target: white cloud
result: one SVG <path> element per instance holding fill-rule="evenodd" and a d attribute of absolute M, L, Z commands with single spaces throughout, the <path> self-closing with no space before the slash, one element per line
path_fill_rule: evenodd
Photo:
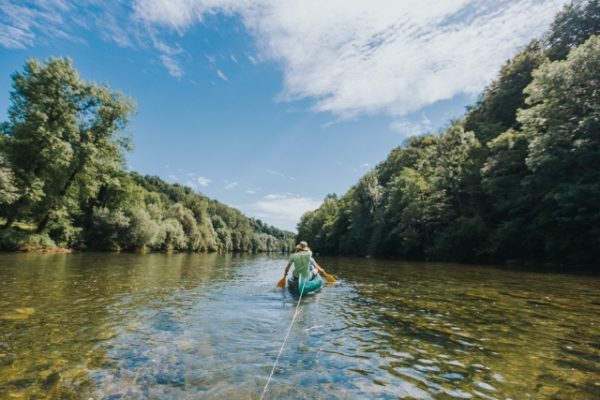
<path fill-rule="evenodd" d="M 17 0 L 2 0 L 0 4 L 0 47 L 25 48 L 52 40 L 76 40 L 75 29 L 97 30 L 101 37 L 123 46 L 154 48 L 167 71 L 176 78 L 184 76 L 181 57 L 190 57 L 178 46 L 167 46 L 160 39 L 169 37 L 171 44 L 174 33 L 182 35 L 196 23 L 202 23 L 206 15 L 220 14 L 239 17 L 256 42 L 256 54 L 245 56 L 253 63 L 263 60 L 273 60 L 281 66 L 284 84 L 279 98 L 283 100 L 311 99 L 314 110 L 332 113 L 338 120 L 368 114 L 385 114 L 399 120 L 390 128 L 405 131 L 401 117 L 436 102 L 462 94 L 477 94 L 495 77 L 501 65 L 532 38 L 545 31 L 566 0 L 422 0 L 418 2 L 406 0 L 332 0 L 276 1 L 254 0 L 135 0 L 132 4 L 115 0 L 74 2 L 50 0 L 23 3 Z M 206 55 L 209 64 L 215 66 L 216 56 Z M 219 78 L 228 80 L 223 71 L 217 70 Z"/>
<path fill-rule="evenodd" d="M 64 39 L 70 39 L 62 14 L 68 12 L 71 7 L 62 0 L 47 0 L 47 1 L 24 5 L 20 2 L 16 1 L 4 1 L 0 2 L 0 45 L 4 47 L 22 49 L 31 46 L 37 41 L 46 37 Z"/>
<path fill-rule="evenodd" d="M 226 186 L 225 184 L 224 189 L 229 190 L 234 188 L 238 186 L 240 184 L 237 182 L 226 182 Z"/>
<path fill-rule="evenodd" d="M 162 41 L 152 37 L 152 43 L 155 49 L 161 52 L 160 59 L 162 63 L 165 67 L 170 75 L 178 79 L 184 76 L 184 72 L 183 68 L 177 58 L 185 53 L 183 49 L 178 45 L 171 46 Z"/>
<path fill-rule="evenodd" d="M 389 125 L 389 129 L 399 134 L 403 137 L 407 137 L 426 134 L 431 132 L 433 126 L 431 121 L 423 112 L 421 118 L 417 123 L 406 118 L 402 118 L 394 121 Z"/>
<path fill-rule="evenodd" d="M 268 174 L 282 177 L 286 177 L 284 176 L 286 175 L 281 172 L 273 170 L 267 169 L 267 172 Z"/>
<path fill-rule="evenodd" d="M 121 47 L 133 47 L 134 44 L 127 31 L 127 26 L 123 26 L 118 19 L 117 15 L 113 14 L 114 10 L 111 6 L 106 8 L 108 9 L 95 16 L 95 24 L 103 40 L 107 41 L 111 41 Z"/>
<path fill-rule="evenodd" d="M 250 190 L 246 190 L 246 194 L 248 194 L 253 195 L 257 193 L 255 192 L 257 191 L 253 190 L 248 189 Z"/>
<path fill-rule="evenodd" d="M 269 194 L 264 197 L 250 206 L 248 212 L 253 215 L 266 221 L 274 225 L 287 229 L 293 230 L 303 214 L 308 211 L 313 210 L 319 207 L 322 202 L 306 197 L 295 196 L 288 194 Z"/>
<path fill-rule="evenodd" d="M 182 68 L 177 61 L 171 56 L 164 54 L 160 56 L 161 61 L 167 70 L 170 75 L 177 78 L 181 78 L 184 74 L 184 72 Z"/>
<path fill-rule="evenodd" d="M 216 62 L 216 56 L 212 55 L 205 54 L 205 57 L 210 65 L 214 65 Z"/>
<path fill-rule="evenodd" d="M 104 0 L 100 3 L 96 0 L 91 0 L 76 2 L 65 0 L 42 0 L 34 1 L 12 0 L 1 0 L 0 5 L 0 46 L 11 48 L 25 48 L 40 44 L 46 44 L 51 40 L 66 40 L 82 43 L 86 42 L 75 31 L 80 28 L 98 33 L 103 40 L 113 42 L 122 47 L 133 47 L 132 36 L 132 30 L 138 30 L 138 25 L 129 21 L 123 22 L 128 16 L 131 6 L 119 0 Z"/>
<path fill-rule="evenodd" d="M 256 65 L 258 62 L 258 61 L 254 56 L 250 55 L 247 56 L 247 57 L 252 64 Z"/>
<path fill-rule="evenodd" d="M 168 175 L 168 178 L 173 181 L 178 181 L 179 179 L 176 175 L 172 174 Z"/>
<path fill-rule="evenodd" d="M 219 69 L 217 69 L 217 74 L 221 80 L 228 81 L 228 77 Z"/>
<path fill-rule="evenodd" d="M 236 55 L 230 54 L 230 59 L 236 64 L 238 64 L 238 61 L 236 57 L 234 56 Z"/>
<path fill-rule="evenodd" d="M 211 181 L 211 180 L 203 176 L 201 176 L 196 179 L 198 184 L 199 185 L 203 187 L 207 187 Z"/>
<path fill-rule="evenodd" d="M 279 171 L 268 169 L 267 168 L 267 173 L 271 175 L 277 176 L 291 180 L 295 180 L 295 177 L 291 176 L 289 176 Z"/>
<path fill-rule="evenodd" d="M 136 16 L 148 24 L 168 27 L 181 32 L 208 14 L 221 13 L 226 15 L 239 14 L 246 27 L 256 38 L 260 57 L 274 60 L 283 66 L 284 84 L 281 99 L 288 100 L 308 98 L 314 99 L 314 110 L 330 112 L 343 119 L 365 114 L 383 114 L 401 116 L 441 100 L 449 99 L 461 93 L 476 94 L 495 77 L 500 66 L 528 41 L 545 31 L 566 0 L 499 0 L 494 2 L 483 0 L 424 0 L 417 2 L 406 0 L 384 0 L 369 2 L 358 0 L 332 0 L 325 2 L 318 0 L 269 2 L 256 0 L 137 0 L 134 6 Z"/>

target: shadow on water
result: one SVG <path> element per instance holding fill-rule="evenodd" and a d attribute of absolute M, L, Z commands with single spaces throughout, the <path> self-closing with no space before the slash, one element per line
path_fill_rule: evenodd
<path fill-rule="evenodd" d="M 259 399 L 295 310 L 297 300 L 286 290 L 274 289 L 286 261 L 281 256 L 122 254 L 28 255 L 0 255 L 0 398 L 147 399 Z M 340 282 L 302 300 L 300 312 L 277 366 L 266 399 L 389 399 L 510 398 L 587 399 L 600 397 L 600 323 L 599 278 L 535 273 L 475 266 L 371 260 L 323 258 L 319 260 Z"/>

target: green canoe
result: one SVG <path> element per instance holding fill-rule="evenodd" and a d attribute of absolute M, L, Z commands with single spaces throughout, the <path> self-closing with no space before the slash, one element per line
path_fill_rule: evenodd
<path fill-rule="evenodd" d="M 325 282 L 323 278 L 319 275 L 311 280 L 306 280 L 306 278 L 301 277 L 297 280 L 288 279 L 288 289 L 295 295 L 300 295 L 300 291 L 302 288 L 302 296 L 315 291 L 321 288 Z"/>

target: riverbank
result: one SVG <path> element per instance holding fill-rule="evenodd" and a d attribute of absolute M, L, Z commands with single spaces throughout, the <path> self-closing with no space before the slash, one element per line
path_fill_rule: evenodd
<path fill-rule="evenodd" d="M 165 249 L 155 250 L 148 247 L 133 249 L 101 249 L 71 248 L 57 245 L 47 234 L 34 233 L 33 227 L 21 222 L 12 228 L 0 228 L 0 251 L 36 253 L 70 253 L 82 251 L 98 251 L 140 253 L 219 253 L 219 251 L 183 251 L 175 249 Z M 512 269 L 527 271 L 541 271 L 557 273 L 567 272 L 571 273 L 588 272 L 600 273 L 597 265 L 580 265 L 557 262 L 512 259 L 504 260 L 493 260 L 472 262 L 448 259 L 440 260 L 429 260 L 412 260 L 422 262 L 435 262 L 454 263 L 458 262 L 475 265 L 503 266 Z M 342 257 L 374 259 L 404 262 L 411 260 L 393 257 L 382 257 L 342 255 L 336 255 Z M 228 251 L 234 253 L 288 253 L 280 251 Z"/>
<path fill-rule="evenodd" d="M 147 246 L 141 248 L 127 249 L 114 248 L 114 249 L 71 248 L 57 245 L 48 234 L 44 234 L 33 233 L 29 227 L 24 224 L 17 224 L 12 228 L 0 228 L 0 252 L 44 253 L 49 253 L 64 254 L 89 251 L 94 252 L 100 251 L 104 252 L 117 253 L 123 252 L 144 254 L 151 253 L 184 253 L 197 254 L 220 253 L 246 253 L 250 254 L 267 253 L 288 253 L 288 251 L 277 250 L 267 251 L 262 250 L 256 251 L 245 251 L 233 250 L 224 252 L 215 250 L 201 251 L 179 250 L 174 248 L 162 249 L 152 249 Z"/>
<path fill-rule="evenodd" d="M 0 229 L 0 250 L 5 251 L 26 252 L 49 253 L 69 253 L 73 251 L 72 249 L 57 246 L 53 240 L 46 234 L 31 233 L 22 227 L 16 227 L 14 228 L 8 228 Z"/>

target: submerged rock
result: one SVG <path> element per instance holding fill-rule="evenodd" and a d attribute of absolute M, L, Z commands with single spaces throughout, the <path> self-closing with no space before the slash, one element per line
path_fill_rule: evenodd
<path fill-rule="evenodd" d="M 45 389 L 47 390 L 52 388 L 53 387 L 60 381 L 61 377 L 60 373 L 56 371 L 55 371 L 51 373 L 42 381 L 41 386 Z"/>

